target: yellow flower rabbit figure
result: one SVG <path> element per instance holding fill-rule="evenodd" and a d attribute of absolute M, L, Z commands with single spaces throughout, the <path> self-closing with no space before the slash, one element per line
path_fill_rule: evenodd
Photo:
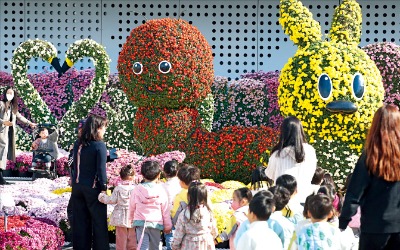
<path fill-rule="evenodd" d="M 378 68 L 365 52 L 358 47 L 361 35 L 361 8 L 355 0 L 345 0 L 336 8 L 329 36 L 329 41 L 322 39 L 321 28 L 318 22 L 314 20 L 309 10 L 296 0 L 281 0 L 280 13 L 280 22 L 285 32 L 298 47 L 294 56 L 288 60 L 281 72 L 278 92 L 280 109 L 284 116 L 295 116 L 301 120 L 311 143 L 313 143 L 319 157 L 320 165 L 331 170 L 338 179 L 347 173 L 354 163 L 354 155 L 359 155 L 362 149 L 365 136 L 373 117 L 374 112 L 382 105 L 384 90 L 381 77 Z"/>

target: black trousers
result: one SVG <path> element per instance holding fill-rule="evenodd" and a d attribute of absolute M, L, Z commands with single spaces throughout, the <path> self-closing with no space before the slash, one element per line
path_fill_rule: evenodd
<path fill-rule="evenodd" d="M 400 233 L 390 233 L 386 234 L 382 233 L 362 233 L 362 231 L 360 235 L 359 248 L 361 250 L 396 250 L 400 249 Z"/>
<path fill-rule="evenodd" d="M 72 229 L 73 227 L 73 250 L 89 250 L 93 248 L 93 250 L 109 250 L 109 245 L 107 221 L 107 205 L 99 202 L 98 197 L 100 190 L 91 188 L 91 187 L 78 184 L 74 184 L 72 190 L 71 200 L 73 208 Z"/>

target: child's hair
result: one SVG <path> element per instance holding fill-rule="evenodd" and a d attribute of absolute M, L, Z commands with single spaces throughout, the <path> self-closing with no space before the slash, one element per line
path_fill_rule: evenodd
<path fill-rule="evenodd" d="M 311 197 L 312 197 L 317 194 L 312 194 L 308 196 L 307 197 L 304 204 L 303 215 L 307 220 L 309 217 L 308 213 L 309 209 L 309 203 L 311 199 Z"/>
<path fill-rule="evenodd" d="M 266 168 L 262 166 L 258 166 L 252 171 L 251 178 L 251 189 L 253 190 L 257 190 L 264 187 L 263 182 L 264 181 L 265 181 L 271 185 L 271 180 L 266 176 L 265 172 Z M 267 185 L 266 189 L 268 187 Z"/>
<path fill-rule="evenodd" d="M 121 168 L 120 172 L 120 176 L 122 180 L 127 180 L 130 176 L 134 176 L 135 174 L 135 170 L 133 166 L 129 164 Z"/>
<path fill-rule="evenodd" d="M 268 220 L 270 216 L 273 211 L 275 204 L 275 203 L 274 199 L 268 197 L 263 195 L 259 195 L 259 196 L 254 197 L 251 201 L 249 205 L 249 212 L 252 212 L 256 216 L 258 220 L 263 221 L 264 221 Z"/>
<path fill-rule="evenodd" d="M 179 164 L 177 160 L 173 159 L 174 160 L 168 161 L 164 164 L 164 171 L 163 171 L 166 178 L 171 178 L 176 176 L 177 175 L 178 167 Z"/>
<path fill-rule="evenodd" d="M 142 163 L 141 169 L 141 173 L 146 180 L 152 181 L 156 179 L 161 172 L 160 164 L 156 161 L 146 161 Z"/>
<path fill-rule="evenodd" d="M 187 197 L 188 195 L 188 204 L 190 215 L 190 219 L 192 219 L 192 216 L 197 208 L 201 205 L 205 205 L 210 212 L 211 210 L 208 204 L 207 191 L 206 186 L 199 181 L 194 181 L 189 184 L 188 192 Z"/>
<path fill-rule="evenodd" d="M 285 188 L 290 192 L 290 195 L 292 195 L 296 192 L 297 188 L 297 183 L 296 178 L 291 175 L 285 174 L 277 178 L 275 185 L 284 187 Z"/>
<path fill-rule="evenodd" d="M 290 194 L 289 190 L 282 186 L 274 186 L 268 189 L 274 195 L 273 198 L 275 202 L 276 211 L 281 211 L 288 203 L 290 199 L 291 194 Z"/>
<path fill-rule="evenodd" d="M 250 204 L 250 200 L 251 201 L 253 197 L 252 193 L 250 189 L 246 187 L 241 188 L 237 189 L 234 192 L 234 193 L 239 200 L 240 201 L 244 199 L 248 199 L 247 200 Z"/>
<path fill-rule="evenodd" d="M 325 172 L 325 170 L 323 168 L 319 167 L 317 167 L 311 181 L 311 184 L 317 185 L 321 185 Z"/>
<path fill-rule="evenodd" d="M 257 197 L 261 196 L 265 196 L 265 197 L 273 199 L 274 195 L 268 190 L 261 190 L 259 191 L 251 198 L 254 199 Z"/>
<path fill-rule="evenodd" d="M 190 185 L 192 181 L 200 180 L 200 169 L 192 165 L 186 164 L 179 164 L 179 169 L 177 173 L 178 178 L 187 185 L 189 186 Z"/>
<path fill-rule="evenodd" d="M 36 137 L 36 139 L 41 138 L 40 135 L 41 132 L 47 130 L 49 130 L 45 127 L 40 127 L 38 130 Z"/>
<path fill-rule="evenodd" d="M 320 184 L 323 185 L 330 184 L 334 186 L 336 189 L 336 186 L 333 179 L 332 175 L 328 172 L 326 172 L 323 177 L 323 182 Z"/>
<path fill-rule="evenodd" d="M 327 218 L 333 210 L 333 208 L 331 200 L 327 195 L 321 194 L 317 194 L 312 196 L 311 196 L 308 202 L 308 210 L 311 215 L 313 219 L 321 220 Z"/>
<path fill-rule="evenodd" d="M 319 194 L 324 194 L 328 196 L 331 200 L 333 206 L 338 213 L 340 213 L 343 205 L 343 200 L 341 195 L 340 194 L 336 192 L 335 187 L 331 184 L 324 184 L 326 185 L 321 185 L 318 191 Z"/>

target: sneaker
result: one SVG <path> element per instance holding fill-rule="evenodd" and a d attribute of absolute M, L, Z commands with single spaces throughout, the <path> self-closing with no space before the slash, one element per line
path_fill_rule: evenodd
<path fill-rule="evenodd" d="M 27 170 L 30 172 L 34 172 L 36 169 L 33 167 L 31 167 Z"/>

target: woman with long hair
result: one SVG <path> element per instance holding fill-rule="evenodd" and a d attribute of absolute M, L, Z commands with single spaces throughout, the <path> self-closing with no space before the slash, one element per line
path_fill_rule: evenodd
<path fill-rule="evenodd" d="M 16 129 L 15 130 L 16 123 L 16 119 L 32 127 L 32 128 L 36 126 L 36 124 L 31 122 L 22 116 L 18 111 L 18 97 L 16 89 L 8 85 L 4 91 L 2 97 L 0 101 L 0 146 L 0 185 L 10 184 L 4 180 L 2 171 L 6 169 L 6 164 L 7 160 L 15 161 L 15 152 L 16 146 L 15 139 Z"/>
<path fill-rule="evenodd" d="M 339 229 L 345 230 L 353 215 L 355 215 L 359 206 L 361 207 L 361 219 L 359 249 L 399 249 L 400 243 L 400 131 L 400 113 L 398 109 L 395 105 L 385 105 L 377 110 L 375 114 L 367 136 L 364 150 L 356 165 L 346 193 L 345 199 L 341 214 L 339 218 Z"/>
<path fill-rule="evenodd" d="M 300 120 L 293 116 L 285 118 L 280 128 L 280 135 L 278 143 L 272 149 L 267 168 L 265 171 L 266 175 L 275 182 L 278 177 L 284 174 L 292 175 L 297 180 L 297 197 L 300 202 L 304 202 L 306 198 L 311 190 L 311 181 L 315 171 L 317 163 L 315 149 L 310 145 L 307 142 L 303 128 Z"/>
<path fill-rule="evenodd" d="M 103 138 L 107 124 L 107 119 L 92 114 L 86 121 L 84 125 L 79 139 L 75 142 L 73 152 L 73 165 L 74 169 L 72 179 L 72 193 L 71 198 L 73 214 L 72 222 L 73 228 L 73 248 L 83 250 L 98 249 L 109 249 L 108 231 L 107 222 L 107 205 L 99 202 L 98 195 L 107 190 L 107 179 L 106 172 L 107 150 Z"/>

